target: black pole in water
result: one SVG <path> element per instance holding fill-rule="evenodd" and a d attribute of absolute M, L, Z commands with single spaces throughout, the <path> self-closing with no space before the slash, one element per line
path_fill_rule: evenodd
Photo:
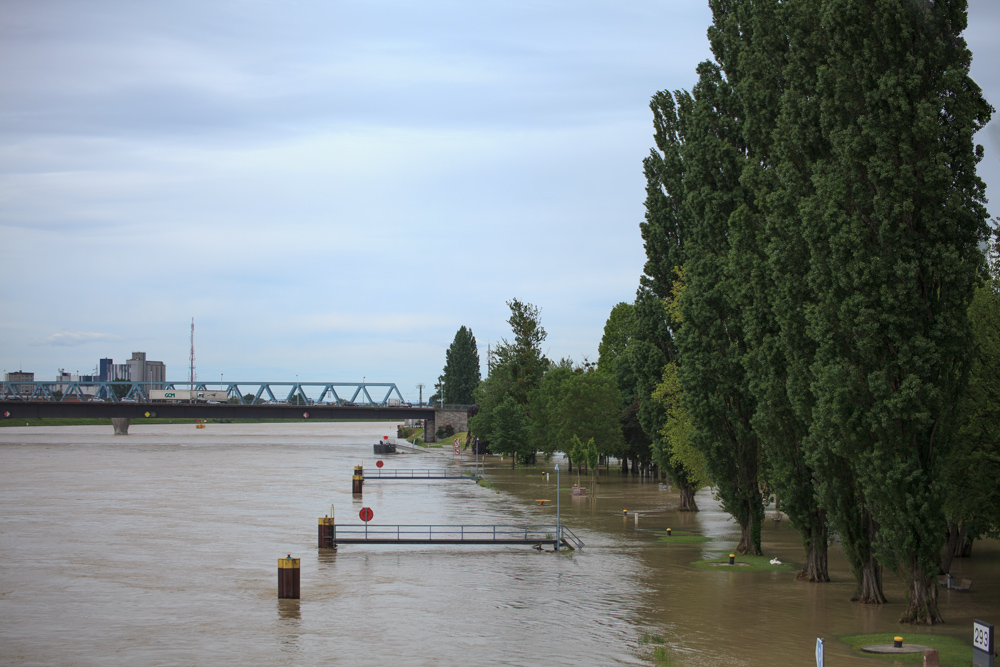
<path fill-rule="evenodd" d="M 278 595 L 279 599 L 300 599 L 300 558 L 291 558 L 289 553 L 287 558 L 282 558 L 278 559 Z"/>

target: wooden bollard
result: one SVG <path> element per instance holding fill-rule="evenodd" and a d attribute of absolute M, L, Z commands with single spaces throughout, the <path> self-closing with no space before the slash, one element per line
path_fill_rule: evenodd
<path fill-rule="evenodd" d="M 926 649 L 924 652 L 924 656 L 923 663 L 924 667 L 940 667 L 939 654 L 937 650 L 931 649 Z"/>
<path fill-rule="evenodd" d="M 333 543 L 334 527 L 334 517 L 330 516 L 326 516 L 318 519 L 318 548 L 337 548 Z"/>
<path fill-rule="evenodd" d="M 358 495 L 362 495 L 363 479 L 363 466 L 359 465 L 354 467 L 354 474 L 352 477 L 352 493 Z"/>
<path fill-rule="evenodd" d="M 289 554 L 287 558 L 282 558 L 278 559 L 278 595 L 279 599 L 300 599 L 300 559 L 294 558 Z"/>

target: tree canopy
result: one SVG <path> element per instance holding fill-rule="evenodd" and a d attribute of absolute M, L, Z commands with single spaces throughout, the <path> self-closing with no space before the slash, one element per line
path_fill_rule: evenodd
<path fill-rule="evenodd" d="M 471 330 L 463 326 L 457 331 L 452 343 L 446 352 L 446 362 L 440 380 L 443 384 L 443 399 L 446 404 L 464 404 L 468 405 L 474 402 L 473 393 L 481 378 L 479 357 L 475 338 Z"/>

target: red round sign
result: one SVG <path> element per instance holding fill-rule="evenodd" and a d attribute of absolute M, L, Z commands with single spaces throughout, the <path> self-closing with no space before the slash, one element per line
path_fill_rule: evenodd
<path fill-rule="evenodd" d="M 378 468 L 382 468 L 384 464 L 382 460 L 378 460 L 376 463 L 376 465 Z"/>
<path fill-rule="evenodd" d="M 364 507 L 359 511 L 359 516 L 362 521 L 366 522 L 370 521 L 373 517 L 373 511 L 369 507 Z"/>

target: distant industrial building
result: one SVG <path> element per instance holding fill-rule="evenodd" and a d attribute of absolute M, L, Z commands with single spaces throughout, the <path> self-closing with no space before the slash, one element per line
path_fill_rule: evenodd
<path fill-rule="evenodd" d="M 34 382 L 34 372 L 29 372 L 18 371 L 16 372 L 5 372 L 5 382 L 9 383 L 24 382 Z M 14 385 L 10 387 L 23 397 L 29 397 L 33 391 L 33 385 Z"/>
<path fill-rule="evenodd" d="M 147 360 L 145 352 L 132 352 L 132 358 L 122 364 L 115 364 L 111 358 L 103 358 L 99 360 L 98 375 L 100 381 L 127 381 L 161 383 L 166 381 L 165 364 L 161 361 Z"/>

